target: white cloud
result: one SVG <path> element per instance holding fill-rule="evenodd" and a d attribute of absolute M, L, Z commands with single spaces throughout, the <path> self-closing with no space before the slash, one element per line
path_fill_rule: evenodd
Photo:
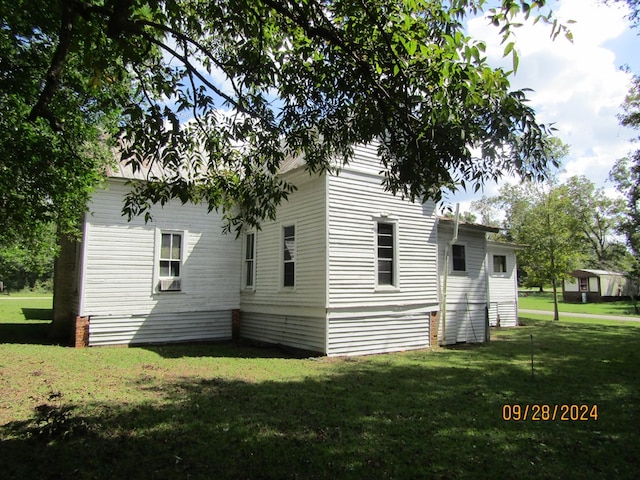
<path fill-rule="evenodd" d="M 602 187 L 615 160 L 626 155 L 632 147 L 629 142 L 634 132 L 619 126 L 617 115 L 630 85 L 631 75 L 619 69 L 626 63 L 634 63 L 637 49 L 624 49 L 621 44 L 614 51 L 609 44 L 630 30 L 630 23 L 625 19 L 626 9 L 606 6 L 594 0 L 560 0 L 554 8 L 555 15 L 562 23 L 573 19 L 576 23 L 569 25 L 574 38 L 573 44 L 560 35 L 553 42 L 550 38 L 551 27 L 540 22 L 534 26 L 527 24 L 516 31 L 516 46 L 520 59 L 519 68 L 511 83 L 514 88 L 533 88 L 528 96 L 541 122 L 554 124 L 557 136 L 570 146 L 570 155 L 564 160 L 565 176 L 577 174 L 585 175 Z M 512 61 L 503 58 L 498 29 L 488 24 L 486 18 L 477 18 L 468 22 L 469 35 L 487 42 L 487 51 L 491 64 L 510 68 Z"/>

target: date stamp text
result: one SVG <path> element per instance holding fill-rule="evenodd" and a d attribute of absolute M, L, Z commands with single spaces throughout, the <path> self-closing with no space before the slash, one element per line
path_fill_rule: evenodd
<path fill-rule="evenodd" d="M 593 421 L 598 421 L 598 404 L 588 405 L 590 404 L 504 404 L 502 407 L 502 420 L 507 421 Z"/>

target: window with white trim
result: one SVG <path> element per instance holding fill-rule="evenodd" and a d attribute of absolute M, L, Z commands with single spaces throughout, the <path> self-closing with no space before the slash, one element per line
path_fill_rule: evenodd
<path fill-rule="evenodd" d="M 382 286 L 396 286 L 395 261 L 395 224 L 391 223 L 377 222 L 377 285 Z"/>
<path fill-rule="evenodd" d="M 283 287 L 295 287 L 295 272 L 296 250 L 295 226 L 283 226 Z"/>
<path fill-rule="evenodd" d="M 255 270 L 256 266 L 255 257 L 255 232 L 245 234 L 244 270 L 244 288 L 253 288 L 255 285 Z"/>
<path fill-rule="evenodd" d="M 466 250 L 464 245 L 454 244 L 452 247 L 452 270 L 455 272 L 466 272 Z"/>
<path fill-rule="evenodd" d="M 507 267 L 506 256 L 504 255 L 493 255 L 493 273 L 506 273 L 507 271 Z"/>
<path fill-rule="evenodd" d="M 183 249 L 183 233 L 162 232 L 160 241 L 159 264 L 159 291 L 182 291 L 182 271 Z"/>

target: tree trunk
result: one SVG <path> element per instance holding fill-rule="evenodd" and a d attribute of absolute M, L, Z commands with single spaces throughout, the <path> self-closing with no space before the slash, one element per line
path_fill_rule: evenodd
<path fill-rule="evenodd" d="M 76 312 L 73 311 L 74 278 L 76 273 L 76 267 L 75 242 L 65 235 L 59 235 L 58 240 L 60 247 L 59 253 L 55 261 L 54 276 L 53 320 L 49 334 L 50 338 L 62 341 L 68 340 L 71 336 L 73 332 L 74 320 Z"/>
<path fill-rule="evenodd" d="M 552 282 L 553 293 L 554 305 L 554 321 L 558 321 L 559 319 L 558 301 L 557 296 L 557 284 L 555 279 L 553 279 Z"/>

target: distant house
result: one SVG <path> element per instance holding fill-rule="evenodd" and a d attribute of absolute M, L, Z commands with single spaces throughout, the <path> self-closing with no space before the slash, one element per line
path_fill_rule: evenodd
<path fill-rule="evenodd" d="M 631 295 L 631 282 L 623 273 L 601 270 L 578 269 L 570 273 L 572 278 L 563 280 L 563 300 L 566 302 L 598 302 L 618 300 Z"/>
<path fill-rule="evenodd" d="M 127 188 L 124 181 L 134 174 L 121 168 L 113 170 L 107 188 L 95 192 L 84 221 L 82 243 L 64 245 L 61 257 L 65 274 L 57 276 L 55 316 L 68 318 L 84 329 L 79 342 L 94 345 L 230 339 L 233 333 L 250 340 L 283 345 L 328 355 L 355 355 L 423 348 L 437 344 L 443 268 L 442 245 L 449 241 L 452 222 L 437 220 L 434 202 L 414 203 L 383 190 L 376 146 L 358 146 L 353 159 L 336 175 L 309 175 L 300 159 L 290 159 L 281 168 L 281 175 L 299 188 L 278 209 L 275 221 L 265 221 L 259 230 L 246 229 L 240 239 L 222 233 L 222 217 L 203 206 L 173 202 L 155 210 L 152 224 L 137 218 L 129 222 L 121 216 L 122 200 Z M 454 244 L 447 304 L 449 327 L 441 343 L 485 341 L 487 332 L 490 291 L 486 236 L 491 227 L 462 225 L 456 249 Z"/>

